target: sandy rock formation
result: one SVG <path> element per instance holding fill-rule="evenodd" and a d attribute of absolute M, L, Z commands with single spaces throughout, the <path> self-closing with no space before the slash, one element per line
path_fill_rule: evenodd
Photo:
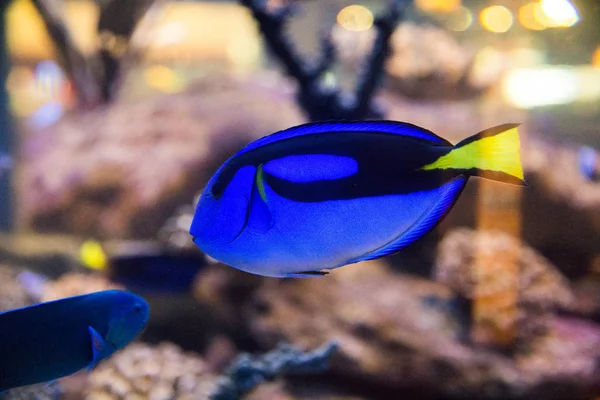
<path fill-rule="evenodd" d="M 108 108 L 66 117 L 55 125 L 29 134 L 25 140 L 21 157 L 20 196 L 24 200 L 19 211 L 25 225 L 40 231 L 67 232 L 106 238 L 143 238 L 154 237 L 162 224 L 180 204 L 189 202 L 221 163 L 243 145 L 259 137 L 301 122 L 301 115 L 292 101 L 281 101 L 281 96 L 290 97 L 267 78 L 250 77 L 246 78 L 223 75 L 209 77 L 179 94 L 157 97 L 132 103 L 117 103 Z"/>
<path fill-rule="evenodd" d="M 526 178 L 530 186 L 523 192 L 524 196 L 522 209 L 523 215 L 523 238 L 534 247 L 540 249 L 571 275 L 577 275 L 589 268 L 593 258 L 598 252 L 600 241 L 600 182 L 586 178 L 579 166 L 579 149 L 572 145 L 562 145 L 536 136 L 531 138 L 526 149 L 527 155 L 524 159 L 527 174 Z"/>
<path fill-rule="evenodd" d="M 155 347 L 140 343 L 134 343 L 101 364 L 90 374 L 85 395 L 85 400 L 128 400 L 132 399 L 159 400 L 186 400 L 207 399 L 209 395 L 214 389 L 214 377 L 200 356 L 184 353 L 178 346 L 168 343 L 163 343 Z"/>
<path fill-rule="evenodd" d="M 483 61 L 476 62 L 475 52 L 463 46 L 446 30 L 427 24 L 416 24 L 409 21 L 401 24 L 393 35 L 391 44 L 394 52 L 388 64 L 387 70 L 390 76 L 391 87 L 409 98 L 443 100 L 454 99 L 465 99 L 479 96 L 499 80 L 507 60 L 498 54 Z"/>
<path fill-rule="evenodd" d="M 497 232 L 476 231 L 464 228 L 459 228 L 447 233 L 439 244 L 435 272 L 435 280 L 449 286 L 459 294 L 469 299 L 473 299 L 476 280 L 474 273 L 478 255 L 481 254 L 481 259 L 489 263 L 504 262 L 505 258 L 494 258 L 493 254 L 504 253 L 516 254 L 519 273 L 518 285 L 519 295 L 519 305 L 525 314 L 528 309 L 553 310 L 558 308 L 567 309 L 572 307 L 575 299 L 567 279 L 545 258 L 532 248 L 523 245 L 516 239 L 505 233 Z M 488 267 L 497 273 L 493 276 L 486 277 L 500 284 L 504 281 L 501 275 L 504 268 L 500 265 Z"/>
<path fill-rule="evenodd" d="M 283 340 L 305 347 L 313 347 L 327 340 L 336 339 L 340 346 L 340 354 L 332 366 L 332 373 L 366 387 L 384 388 L 397 395 L 409 390 L 423 395 L 454 395 L 493 398 L 536 398 L 540 399 L 573 398 L 572 395 L 599 393 L 598 380 L 600 369 L 594 362 L 600 354 L 600 326 L 576 320 L 553 318 L 545 334 L 534 338 L 511 355 L 471 345 L 467 338 L 469 310 L 461 306 L 449 286 L 395 273 L 377 261 L 340 268 L 324 278 L 299 280 L 267 280 L 258 293 L 248 321 L 257 341 L 268 348 Z M 571 359 L 569 364 L 564 363 L 564 346 L 569 348 Z"/>
<path fill-rule="evenodd" d="M 18 280 L 17 276 L 20 271 L 17 269 L 10 266 L 0 265 L 0 312 L 2 312 L 27 306 L 33 303 L 28 293 L 21 285 Z"/>
<path fill-rule="evenodd" d="M 124 290 L 123 286 L 113 283 L 105 277 L 99 274 L 69 273 L 62 276 L 55 281 L 49 281 L 46 286 L 43 292 L 41 301 L 48 301 L 57 300 L 62 298 L 81 295 L 105 290 L 116 289 Z"/>

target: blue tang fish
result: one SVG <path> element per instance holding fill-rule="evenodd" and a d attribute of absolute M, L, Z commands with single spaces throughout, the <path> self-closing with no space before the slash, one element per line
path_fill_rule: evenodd
<path fill-rule="evenodd" d="M 0 314 L 0 392 L 16 387 L 49 381 L 72 374 L 87 367 L 91 368 L 131 342 L 142 330 L 148 321 L 149 307 L 145 300 L 129 292 L 117 290 L 109 290 L 45 303 L 10 311 Z"/>
<path fill-rule="evenodd" d="M 323 275 L 327 270 L 388 255 L 410 244 L 432 230 L 451 209 L 470 176 L 480 176 L 502 182 L 520 185 L 524 184 L 519 152 L 520 142 L 516 124 L 506 124 L 485 130 L 454 145 L 425 129 L 406 123 L 387 121 L 330 122 L 301 125 L 265 137 L 250 144 L 226 161 L 210 180 L 199 199 L 190 230 L 196 245 L 213 258 L 244 271 L 271 277 L 302 277 Z"/>

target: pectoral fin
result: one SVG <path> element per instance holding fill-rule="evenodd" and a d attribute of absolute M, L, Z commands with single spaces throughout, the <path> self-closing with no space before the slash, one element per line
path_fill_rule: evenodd
<path fill-rule="evenodd" d="M 98 332 L 89 325 L 88 328 L 90 334 L 92 349 L 92 353 L 93 357 L 91 362 L 88 368 L 90 370 L 94 368 L 99 362 L 106 358 L 112 353 L 111 348 Z"/>
<path fill-rule="evenodd" d="M 272 226 L 273 222 L 272 215 L 269 208 L 264 178 L 263 167 L 261 163 L 257 170 L 248 209 L 247 222 L 247 229 L 256 233 L 266 233 Z"/>

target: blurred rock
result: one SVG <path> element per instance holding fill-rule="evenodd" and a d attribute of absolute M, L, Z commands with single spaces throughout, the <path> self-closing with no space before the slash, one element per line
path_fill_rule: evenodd
<path fill-rule="evenodd" d="M 185 353 L 174 344 L 164 343 L 154 347 L 140 343 L 134 343 L 100 364 L 90 375 L 85 392 L 85 400 L 128 400 L 132 399 L 157 400 L 185 400 L 208 399 L 209 394 L 214 390 L 215 378 L 204 362 L 199 356 Z"/>
<path fill-rule="evenodd" d="M 527 172 L 526 176 L 529 186 L 523 193 L 523 238 L 534 247 L 539 249 L 571 277 L 580 276 L 587 272 L 589 264 L 598 251 L 600 240 L 600 183 L 587 178 L 579 166 L 579 149 L 535 136 L 529 139 L 524 155 L 524 166 Z"/>
<path fill-rule="evenodd" d="M 406 22 L 400 25 L 392 37 L 392 43 L 393 54 L 388 63 L 387 70 L 390 77 L 390 86 L 407 97 L 411 98 L 435 100 L 453 100 L 473 98 L 480 95 L 487 89 L 499 80 L 504 68 L 501 56 L 476 59 L 475 52 L 460 45 L 458 41 L 446 30 L 431 25 Z"/>
<path fill-rule="evenodd" d="M 443 285 L 392 273 L 378 261 L 340 268 L 324 278 L 293 280 L 266 280 L 258 293 L 249 321 L 251 329 L 259 343 L 268 348 L 281 341 L 288 341 L 302 347 L 312 348 L 329 339 L 336 339 L 340 346 L 340 360 L 335 360 L 331 368 L 337 373 L 369 381 L 373 384 L 401 386 L 412 382 L 417 386 L 433 372 L 428 363 L 418 355 L 419 351 L 452 343 L 462 334 L 462 327 L 456 318 L 441 307 L 431 305 L 431 298 L 450 303 L 454 294 Z"/>
<path fill-rule="evenodd" d="M 102 275 L 89 273 L 69 273 L 64 275 L 55 281 L 48 282 L 43 293 L 41 301 L 45 302 L 59 299 L 67 297 L 75 296 L 112 289 L 124 289 L 124 287 L 114 283 Z"/>
<path fill-rule="evenodd" d="M 600 274 L 596 273 L 593 273 L 573 283 L 574 291 L 576 295 L 576 304 L 575 309 L 581 313 L 590 316 L 590 318 L 596 322 L 600 323 Z"/>
<path fill-rule="evenodd" d="M 503 276 L 503 272 L 512 268 L 503 268 L 502 263 L 508 260 L 503 254 L 514 254 L 519 272 L 518 283 L 518 303 L 519 319 L 524 322 L 556 309 L 571 309 L 575 303 L 575 298 L 567 280 L 551 263 L 536 251 L 518 241 L 506 233 L 477 231 L 461 228 L 448 232 L 439 244 L 435 269 L 435 279 L 449 286 L 462 296 L 473 300 L 477 279 L 474 272 L 478 270 L 475 264 L 477 261 L 501 265 L 488 265 L 486 269 L 493 271 L 493 275 L 479 278 L 490 280 L 487 288 L 491 290 L 504 284 L 510 277 Z"/>
<path fill-rule="evenodd" d="M 160 227 L 179 205 L 190 202 L 219 164 L 245 144 L 259 137 L 301 122 L 301 116 L 289 94 L 276 87 L 278 82 L 267 76 L 237 77 L 230 73 L 205 78 L 185 92 L 141 101 L 116 103 L 109 108 L 69 116 L 52 126 L 30 134 L 25 138 L 22 157 L 23 167 L 20 181 L 20 213 L 25 225 L 43 232 L 67 232 L 104 238 L 150 238 L 155 236 Z M 281 101 L 282 96 L 290 100 Z"/>
<path fill-rule="evenodd" d="M 198 192 L 191 204 L 186 204 L 179 207 L 172 216 L 169 217 L 165 222 L 158 233 L 158 239 L 166 248 L 178 251 L 199 251 L 198 248 L 190 238 L 189 230 L 195 210 L 195 207 L 202 192 Z"/>
<path fill-rule="evenodd" d="M 347 391 L 343 389 L 343 385 L 336 386 L 324 384 L 320 382 L 315 383 L 314 379 L 307 381 L 302 381 L 298 383 L 294 381 L 282 380 L 266 383 L 259 386 L 243 398 L 246 400 L 338 400 L 365 400 L 370 398 L 347 393 Z"/>
<path fill-rule="evenodd" d="M 588 379 L 588 377 L 596 377 L 595 384 L 596 388 L 600 390 L 600 372 L 598 358 L 600 354 L 600 333 L 597 325 L 580 320 L 569 318 L 554 318 L 550 321 L 548 333 L 541 336 L 531 343 L 527 353 L 517 357 L 517 362 L 521 370 L 532 373 L 539 377 L 544 377 L 548 379 L 563 379 L 576 385 L 579 378 Z"/>
<path fill-rule="evenodd" d="M 60 385 L 56 382 L 48 382 L 50 383 L 38 384 L 12 389 L 4 393 L 0 394 L 0 398 L 3 400 L 59 400 L 63 399 L 62 391 Z"/>
<path fill-rule="evenodd" d="M 309 349 L 331 338 L 338 341 L 341 353 L 333 360 L 332 374 L 362 387 L 386 388 L 398 397 L 407 390 L 424 393 L 422 397 L 433 395 L 480 398 L 534 398 L 539 399 L 578 398 L 600 392 L 598 387 L 600 367 L 595 363 L 600 353 L 600 326 L 575 320 L 554 319 L 545 335 L 533 337 L 513 355 L 473 346 L 465 340 L 465 331 L 468 327 L 468 311 L 458 305 L 450 288 L 442 284 L 394 273 L 377 261 L 342 268 L 323 278 L 296 280 L 266 280 L 258 293 L 252 311 L 248 316 L 250 328 L 258 342 L 268 348 L 283 340 Z M 576 366 L 565 367 L 562 352 L 555 353 L 562 346 L 567 346 L 573 354 L 572 361 Z M 552 344 L 553 350 L 549 350 L 548 337 L 558 338 Z M 543 360 L 543 366 L 530 361 L 537 358 Z M 548 371 L 562 371 L 560 378 Z"/>
<path fill-rule="evenodd" d="M 17 277 L 20 271 L 16 268 L 4 265 L 0 265 L 0 312 L 21 308 L 32 304 L 33 302 L 28 293 L 19 282 Z"/>
<path fill-rule="evenodd" d="M 233 360 L 237 352 L 236 346 L 230 339 L 223 335 L 217 335 L 210 341 L 204 353 L 204 358 L 207 365 L 211 371 L 222 372 Z"/>
<path fill-rule="evenodd" d="M 198 275 L 194 284 L 193 295 L 196 300 L 205 305 L 211 307 L 214 312 L 223 320 L 232 325 L 244 329 L 239 325 L 244 323 L 244 310 L 242 305 L 249 303 L 250 299 L 254 292 L 261 284 L 263 278 L 257 275 L 249 274 L 220 263 L 216 263 L 207 267 L 202 273 Z"/>

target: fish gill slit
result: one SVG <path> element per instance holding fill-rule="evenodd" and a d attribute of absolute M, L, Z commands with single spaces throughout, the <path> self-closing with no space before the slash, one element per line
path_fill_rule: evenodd
<path fill-rule="evenodd" d="M 246 209 L 245 217 L 243 225 L 239 232 L 235 236 L 229 243 L 231 243 L 238 239 L 244 231 L 248 225 L 251 211 L 253 203 L 255 200 L 255 189 L 257 189 L 261 197 L 266 203 L 266 194 L 264 191 L 264 185 L 262 163 L 257 168 L 253 181 L 250 194 L 249 200 Z M 262 184 L 262 192 L 261 189 L 261 182 Z"/>

